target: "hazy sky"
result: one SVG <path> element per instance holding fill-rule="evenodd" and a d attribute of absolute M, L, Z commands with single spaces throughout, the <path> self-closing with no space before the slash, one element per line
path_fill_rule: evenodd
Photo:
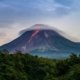
<path fill-rule="evenodd" d="M 69 36 L 73 36 L 75 41 L 80 41 L 80 0 L 0 0 L 0 45 L 5 44 L 5 43 L 10 41 L 17 37 L 18 36 L 20 31 L 29 27 L 35 24 L 47 24 L 55 27 L 63 31 L 69 35 Z"/>

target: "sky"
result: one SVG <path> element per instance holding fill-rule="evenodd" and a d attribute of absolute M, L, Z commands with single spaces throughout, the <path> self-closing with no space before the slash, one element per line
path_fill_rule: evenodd
<path fill-rule="evenodd" d="M 80 0 L 0 0 L 0 45 L 2 45 L 11 41 L 19 36 L 19 32 L 30 27 L 31 26 L 35 24 L 44 24 L 52 26 L 60 30 L 61 30 L 67 34 L 67 36 L 66 37 L 73 41 L 78 42 L 80 42 Z"/>

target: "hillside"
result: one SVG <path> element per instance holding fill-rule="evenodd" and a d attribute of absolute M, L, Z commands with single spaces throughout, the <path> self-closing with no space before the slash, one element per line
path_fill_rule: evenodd
<path fill-rule="evenodd" d="M 73 42 L 70 40 L 66 38 L 61 35 L 59 30 L 55 29 L 51 29 L 51 27 L 46 25 L 41 24 L 37 24 L 33 26 L 32 27 L 24 31 L 22 31 L 23 34 L 21 36 L 7 44 L 4 45 L 0 47 L 0 49 L 6 49 L 11 52 L 15 52 L 16 50 L 21 51 L 25 53 L 27 52 L 32 54 L 33 55 L 35 54 L 39 56 L 46 57 L 47 54 L 47 58 L 49 55 L 49 58 L 54 57 L 54 54 L 59 54 L 64 53 L 62 54 L 67 53 L 73 53 L 71 52 L 79 53 L 80 51 L 80 43 Z M 63 34 L 65 34 L 64 31 Z M 63 55 L 62 57 L 64 57 Z"/>
<path fill-rule="evenodd" d="M 80 80 L 80 56 L 76 56 L 75 54 L 72 54 L 69 58 L 62 60 L 51 59 L 43 58 L 40 57 L 40 58 L 36 56 L 32 56 L 28 54 L 23 54 L 20 52 L 16 52 L 16 54 L 8 54 L 8 52 L 0 52 L 0 80 Z"/>

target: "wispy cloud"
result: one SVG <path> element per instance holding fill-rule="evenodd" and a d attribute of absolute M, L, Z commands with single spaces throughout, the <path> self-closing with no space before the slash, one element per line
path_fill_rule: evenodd
<path fill-rule="evenodd" d="M 11 24 L 18 21 L 18 22 L 22 20 L 19 19 L 22 19 L 27 20 L 27 19 L 29 20 L 33 18 L 34 16 L 36 19 L 39 18 L 40 15 L 40 18 L 45 16 L 45 17 L 49 16 L 48 17 L 52 16 L 51 17 L 63 16 L 69 13 L 71 9 L 71 6 L 73 2 L 73 0 L 64 0 L 66 1 L 62 0 L 45 0 L 47 1 L 43 0 L 34 0 L 36 1 L 32 0 L 12 0 L 14 1 L 10 0 L 3 0 L 3 1 L 1 0 L 0 5 L 0 27 L 7 27 L 8 22 L 10 24 Z M 6 24 L 6 26 L 1 24 L 4 24 L 2 23 Z"/>
<path fill-rule="evenodd" d="M 5 37 L 7 35 L 5 33 L 1 33 L 0 31 L 0 37 Z"/>
<path fill-rule="evenodd" d="M 73 4 L 74 0 L 55 0 L 55 2 L 56 2 L 63 5 L 67 6 L 71 6 Z"/>

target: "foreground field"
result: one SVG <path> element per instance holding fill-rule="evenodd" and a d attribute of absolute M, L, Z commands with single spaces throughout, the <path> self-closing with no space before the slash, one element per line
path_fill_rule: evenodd
<path fill-rule="evenodd" d="M 32 56 L 28 54 L 22 54 L 22 53 L 18 51 L 19 52 L 17 52 L 14 54 L 10 54 L 7 52 L 0 52 L 0 80 L 80 80 L 80 56 L 78 56 L 74 54 L 72 54 L 69 58 L 62 60 L 51 59 L 43 58 L 35 56 Z"/>

